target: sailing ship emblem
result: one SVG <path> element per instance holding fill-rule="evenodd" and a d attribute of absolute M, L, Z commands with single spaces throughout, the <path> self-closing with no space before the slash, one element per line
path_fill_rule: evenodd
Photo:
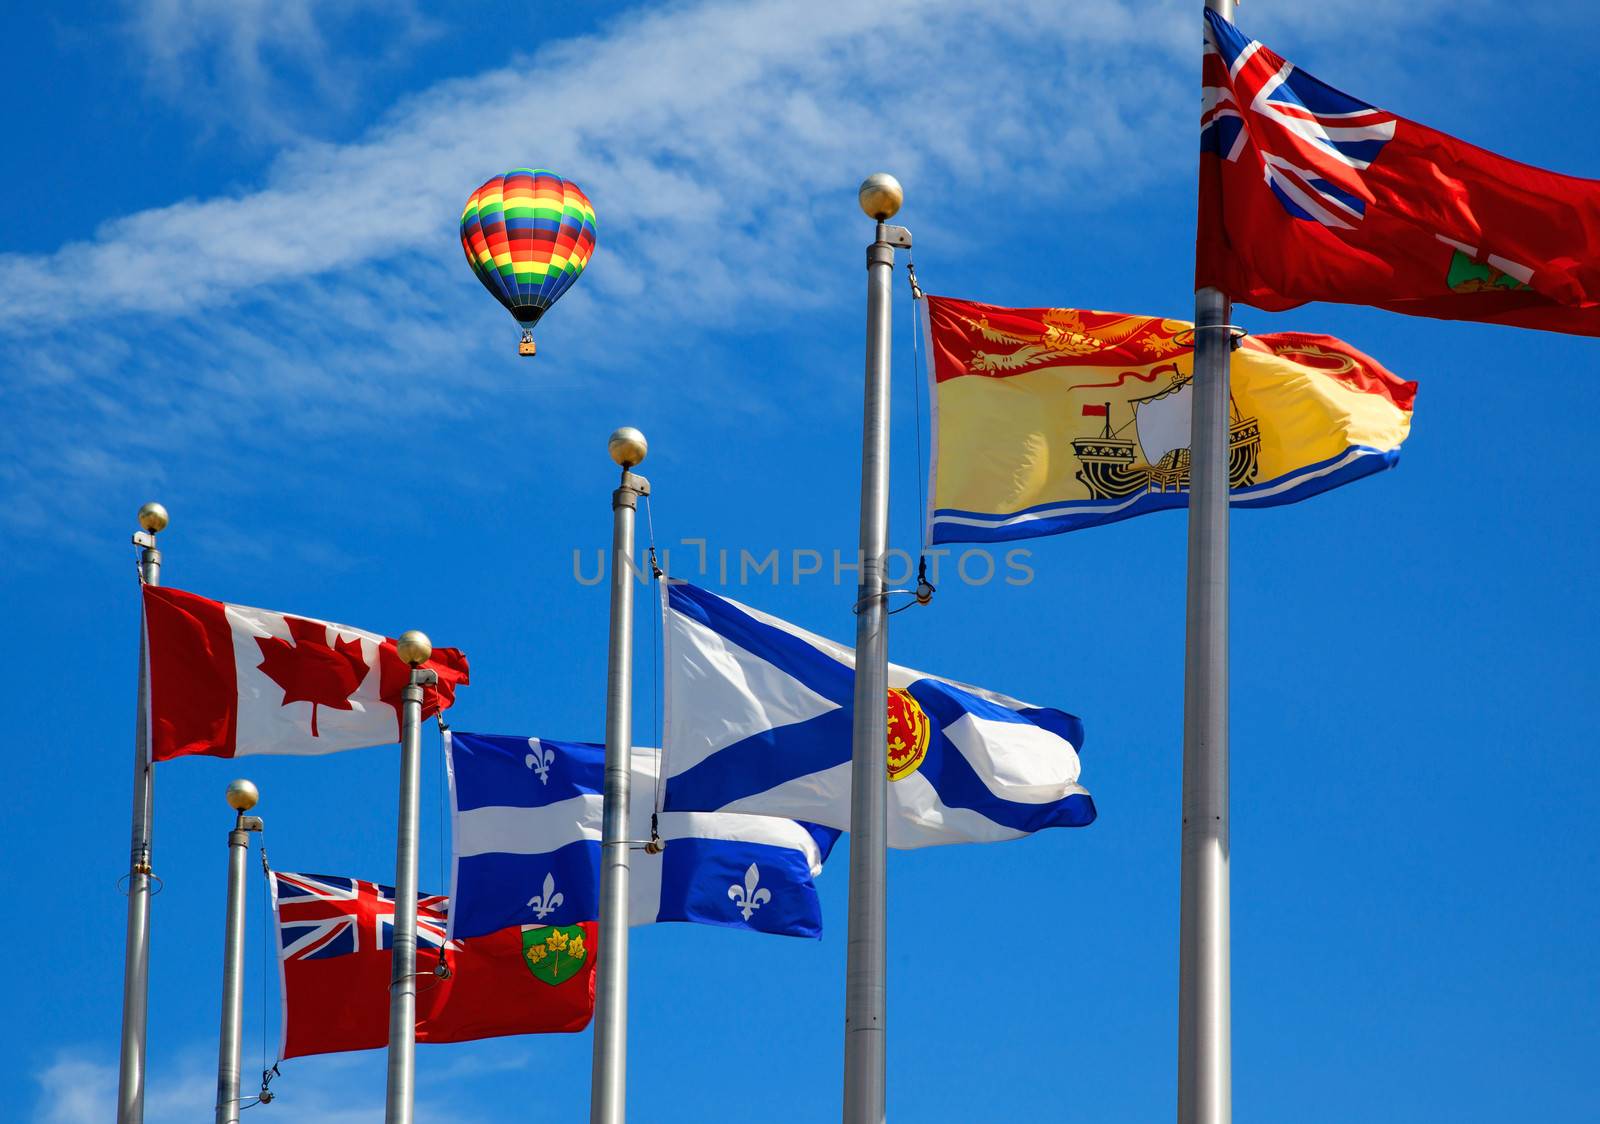
<path fill-rule="evenodd" d="M 1088 490 L 1092 499 L 1120 499 L 1142 492 L 1187 492 L 1190 481 L 1190 424 L 1193 396 L 1191 376 L 1174 370 L 1169 384 L 1156 393 L 1127 402 L 1132 416 L 1117 427 L 1110 402 L 1094 412 L 1106 417 L 1101 435 L 1073 440 L 1073 449 L 1082 467 L 1075 476 Z M 1256 418 L 1242 416 L 1230 395 L 1230 442 L 1229 487 L 1238 488 L 1255 482 L 1259 468 L 1260 428 Z"/>

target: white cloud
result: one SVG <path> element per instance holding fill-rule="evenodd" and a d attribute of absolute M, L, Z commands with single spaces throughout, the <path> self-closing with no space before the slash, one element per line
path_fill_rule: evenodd
<path fill-rule="evenodd" d="M 376 1052 L 331 1056 L 289 1066 L 272 1084 L 277 1097 L 268 1109 L 271 1119 L 293 1120 L 295 1124 L 379 1124 L 383 1121 L 384 1055 Z M 117 1072 L 113 1065 L 64 1051 L 35 1076 L 37 1092 L 31 1124 L 102 1124 L 115 1117 Z M 215 1107 L 216 1074 L 198 1048 L 185 1051 L 176 1066 L 154 1066 L 147 1082 L 145 1124 L 189 1124 L 211 1118 Z M 473 1124 L 480 1119 L 461 1106 L 461 1089 L 457 1083 L 435 1098 L 426 1087 L 420 1090 L 416 1108 L 418 1118 L 434 1124 Z M 460 1064 L 433 1075 L 425 1068 L 420 1077 L 426 1086 L 460 1077 L 504 1070 L 509 1066 L 488 1061 L 474 1069 L 471 1056 L 465 1054 Z M 254 1073 L 247 1067 L 241 1092 L 247 1101 L 255 1096 Z"/>
<path fill-rule="evenodd" d="M 137 51 L 147 80 L 158 93 L 216 127 L 228 126 L 259 142 L 279 142 L 297 134 L 305 123 L 356 107 L 364 77 L 398 60 L 433 29 L 406 0 L 127 0 L 129 41 Z M 355 41 L 361 51 L 340 50 L 334 40 Z"/>
<path fill-rule="evenodd" d="M 978 0 L 883 0 L 878 4 L 714 1 L 626 15 L 599 36 L 556 42 L 469 79 L 443 82 L 407 100 L 350 145 L 304 142 L 286 147 L 259 189 L 190 200 L 108 221 L 90 237 L 49 254 L 0 256 L 0 327 L 12 333 L 121 312 L 178 314 L 225 306 L 270 286 L 419 255 L 455 260 L 454 222 L 468 190 L 487 175 L 532 158 L 583 182 L 601 213 L 603 265 L 587 283 L 617 297 L 686 289 L 696 303 L 762 277 L 739 259 L 770 258 L 815 231 L 818 202 L 844 199 L 863 167 L 891 166 L 928 201 L 946 190 L 981 192 L 989 178 L 1005 174 L 1010 192 L 1092 196 L 1127 191 L 1129 180 L 1189 171 L 1193 153 L 1169 144 L 1194 118 L 1198 25 L 1192 5 L 1111 0 L 1087 6 L 1038 0 L 991 6 Z M 180 60 L 210 27 L 227 32 L 245 71 L 261 69 L 263 41 L 317 43 L 312 0 L 155 0 L 146 6 L 151 39 Z M 1349 5 L 1330 0 L 1309 21 Z M 1091 174 L 1114 167 L 1114 185 Z"/>
<path fill-rule="evenodd" d="M 888 0 L 873 4 L 714 0 L 626 14 L 594 37 L 549 43 L 470 78 L 442 82 L 397 105 L 352 144 L 300 142 L 284 147 L 260 186 L 111 219 L 84 239 L 47 254 L 0 254 L 0 411 L 31 422 L 8 430 L 0 461 L 14 523 L 35 527 L 77 505 L 102 504 L 111 480 L 159 482 L 175 450 L 185 450 L 185 487 L 250 488 L 289 444 L 314 462 L 318 437 L 368 438 L 400 416 L 476 409 L 488 354 L 503 355 L 515 331 L 472 280 L 460 254 L 455 225 L 465 193 L 491 173 L 533 160 L 583 183 L 601 215 L 597 257 L 547 328 L 595 383 L 667 346 L 682 348 L 757 324 L 779 328 L 834 305 L 838 277 L 859 259 L 862 231 L 852 192 L 863 172 L 892 168 L 909 187 L 908 222 L 953 259 L 988 251 L 974 236 L 997 204 L 1091 216 L 1101 204 L 1156 182 L 1189 192 L 1199 28 L 1192 3 Z M 544 362 L 539 390 L 551 408 L 574 389 L 551 382 Z M 1423 19 L 1426 4 L 1383 19 Z"/>
<path fill-rule="evenodd" d="M 40 1099 L 35 1120 L 42 1124 L 102 1124 L 108 1105 L 114 1108 L 117 1085 L 116 1071 L 112 1067 L 78 1059 L 63 1057 L 56 1060 L 39 1075 Z"/>
<path fill-rule="evenodd" d="M 1003 19 L 971 0 L 889 0 L 873 5 L 768 3 L 713 3 L 630 17 L 605 37 L 561 42 L 472 79 L 441 84 L 411 100 L 352 145 L 293 145 L 277 162 L 265 187 L 232 195 L 183 202 L 108 222 L 89 241 L 66 246 L 53 255 L 0 258 L 0 321 L 10 330 L 120 312 L 179 313 L 220 306 L 274 283 L 334 273 L 416 252 L 453 257 L 453 225 L 467 191 L 488 174 L 534 158 L 584 183 L 602 215 L 602 252 L 611 259 L 593 282 L 623 295 L 638 291 L 642 274 L 663 291 L 689 283 L 696 298 L 726 294 L 740 252 L 769 257 L 811 226 L 811 202 L 848 191 L 861 167 L 891 164 L 910 182 L 939 174 L 973 185 L 1000 171 L 1033 179 L 1058 168 L 1140 163 L 1151 121 L 1192 117 L 1191 67 L 1155 65 L 1184 58 L 1193 23 L 1157 12 L 1139 20 L 1114 3 L 1089 18 L 1046 2 L 1006 6 Z M 1145 63 L 1145 96 L 1130 102 L 1108 78 Z M 92 258 L 96 284 L 82 285 L 83 270 Z"/>
<path fill-rule="evenodd" d="M 75 1054 L 59 1054 L 36 1078 L 39 1091 L 34 1118 L 35 1124 L 101 1124 L 115 1116 L 117 1077 L 116 1067 Z M 147 1089 L 146 1118 L 148 1124 L 171 1124 L 205 1118 L 214 1108 L 215 1076 L 201 1071 L 197 1057 L 190 1056 L 172 1079 Z"/>

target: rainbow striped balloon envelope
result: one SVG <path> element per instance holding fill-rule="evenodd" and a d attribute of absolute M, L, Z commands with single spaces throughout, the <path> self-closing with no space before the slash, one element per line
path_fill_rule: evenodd
<path fill-rule="evenodd" d="M 522 354 L 533 354 L 531 328 L 580 276 L 593 254 L 597 228 L 594 208 L 579 186 L 546 169 L 517 168 L 490 179 L 470 195 L 460 219 L 461 242 L 468 261 L 481 283 L 524 326 Z"/>

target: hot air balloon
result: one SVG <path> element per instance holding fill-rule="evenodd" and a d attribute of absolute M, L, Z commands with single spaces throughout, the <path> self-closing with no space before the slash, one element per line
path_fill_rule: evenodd
<path fill-rule="evenodd" d="M 468 261 L 483 286 L 523 325 L 519 355 L 535 355 L 532 328 L 551 305 L 571 287 L 591 259 L 596 239 L 596 218 L 592 205 L 579 186 L 546 169 L 517 168 L 490 179 L 470 195 L 460 220 L 461 242 Z"/>

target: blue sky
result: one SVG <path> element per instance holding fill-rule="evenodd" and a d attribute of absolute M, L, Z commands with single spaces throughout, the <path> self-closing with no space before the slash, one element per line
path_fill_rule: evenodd
<path fill-rule="evenodd" d="M 13 112 L 0 158 L 0 472 L 8 517 L 7 616 L 14 622 L 12 800 L 0 840 L 18 911 L 0 1077 L 14 1111 L 39 1124 L 105 1121 L 115 1080 L 137 617 L 131 516 L 152 497 L 171 508 L 164 580 L 181 588 L 390 632 L 421 626 L 474 661 L 455 721 L 463 727 L 591 740 L 602 732 L 605 589 L 574 581 L 572 555 L 604 544 L 614 477 L 604 438 L 619 423 L 648 432 L 655 536 L 692 578 L 695 537 L 715 551 L 854 550 L 865 240 L 853 190 L 866 172 L 887 168 L 905 182 L 918 272 L 929 291 L 990 301 L 1190 316 L 1199 4 L 781 3 L 356 5 L 165 0 L 9 13 L 0 85 Z M 1592 747 L 1597 491 L 1588 482 L 1594 341 L 1316 305 L 1277 316 L 1238 310 L 1249 328 L 1333 332 L 1421 384 L 1414 431 L 1398 470 L 1294 507 L 1239 515 L 1234 522 L 1233 822 L 1235 1098 L 1241 1120 L 1594 1119 L 1600 811 Z M 1170 1115 L 1174 1096 L 1184 519 L 1173 513 L 1030 544 L 1031 585 L 945 583 L 933 607 L 894 617 L 895 661 L 1080 713 L 1098 824 L 1012 843 L 891 855 L 890 1107 L 899 1118 L 1146 1121 Z M 828 931 L 817 943 L 674 925 L 634 932 L 632 1110 L 649 1121 L 828 1119 L 839 1103 L 847 855 L 842 845 L 820 882 Z M 1241 8 L 1240 26 L 1337 87 L 1508 156 L 1600 178 L 1595 10 L 1579 5 L 1277 3 Z M 212 1101 L 229 778 L 256 779 L 274 865 L 384 880 L 393 872 L 394 751 L 380 747 L 314 760 L 173 763 L 158 775 L 150 1124 L 202 1119 Z M 514 356 L 515 329 L 461 262 L 454 228 L 463 198 L 488 175 L 520 163 L 551 165 L 586 186 L 602 221 L 594 265 L 541 328 L 537 360 Z M 527 1114 L 582 1118 L 590 1041 L 584 1034 L 421 1049 L 421 1119 L 460 1124 Z M 381 1120 L 383 1057 L 374 1053 L 288 1063 L 272 1113 L 305 1124 Z M 897 289 L 894 540 L 915 549 L 917 464 L 908 303 Z M 814 630 L 848 639 L 852 588 L 785 581 L 728 591 Z M 276 1034 L 276 988 L 261 959 L 261 885 L 253 884 L 247 1069 Z M 442 848 L 436 741 L 429 735 L 422 881 L 439 888 Z M 637 737 L 654 738 L 648 616 L 641 616 Z"/>

